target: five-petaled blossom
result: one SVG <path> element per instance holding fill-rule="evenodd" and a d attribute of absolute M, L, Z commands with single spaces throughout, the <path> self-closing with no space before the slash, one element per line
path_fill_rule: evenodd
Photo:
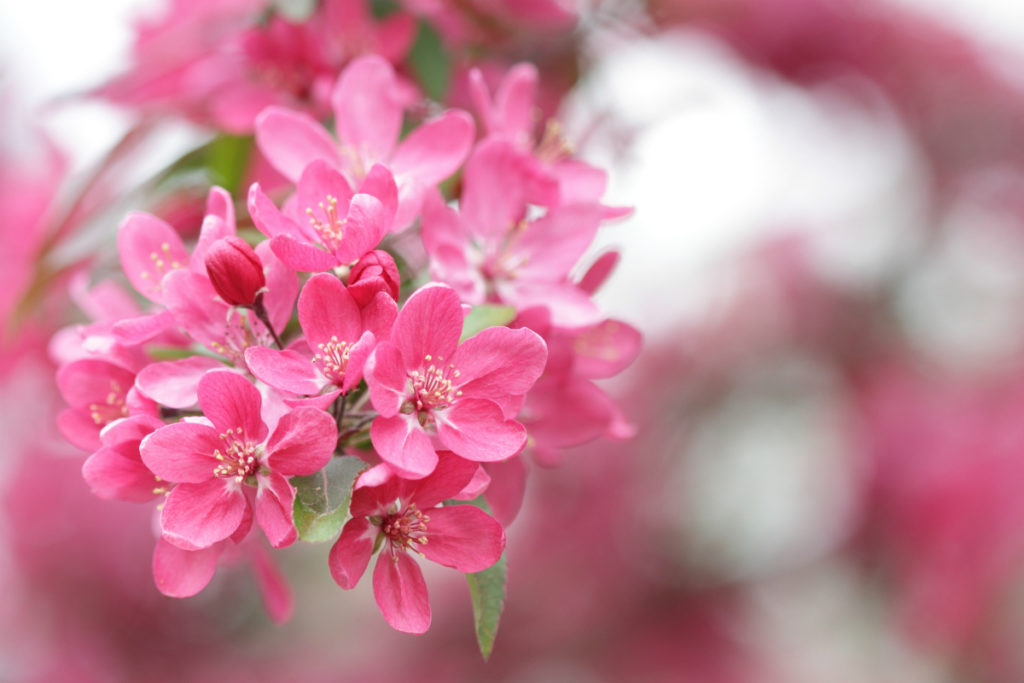
<path fill-rule="evenodd" d="M 330 571 L 336 582 L 344 589 L 352 589 L 362 576 L 375 549 L 381 547 L 373 576 L 373 592 L 382 614 L 394 629 L 412 633 L 423 633 L 429 628 L 431 617 L 426 586 L 420 568 L 406 551 L 412 550 L 433 561 L 466 573 L 482 571 L 499 560 L 505 545 L 504 529 L 496 520 L 474 505 L 451 505 L 438 507 L 442 501 L 455 497 L 470 484 L 479 466 L 448 452 L 441 452 L 437 467 L 429 477 L 413 481 L 394 477 L 377 486 L 364 486 L 358 480 L 351 501 L 351 516 L 329 555 Z"/>
<path fill-rule="evenodd" d="M 431 473 L 439 460 L 430 435 L 435 432 L 442 446 L 467 459 L 480 462 L 501 461 L 518 453 L 526 443 L 526 430 L 514 419 L 526 395 L 543 370 L 547 354 L 544 341 L 532 330 L 491 327 L 459 344 L 464 318 L 457 293 L 446 285 L 430 284 L 415 292 L 396 317 L 390 340 L 380 343 L 366 363 L 365 373 L 373 406 L 380 415 L 371 423 L 371 440 L 379 456 L 400 475 L 415 480 Z"/>
<path fill-rule="evenodd" d="M 255 488 L 255 517 L 274 548 L 291 544 L 297 536 L 293 521 L 294 489 L 286 477 L 312 474 L 327 464 L 338 440 L 335 422 L 323 411 L 304 406 L 282 415 L 271 434 L 261 415 L 262 400 L 258 388 L 234 372 L 216 371 L 207 373 L 198 384 L 198 401 L 208 423 L 184 421 L 162 427 L 143 439 L 140 449 L 143 462 L 158 478 L 178 484 L 167 495 L 160 519 L 163 539 L 187 551 L 205 548 L 230 537 L 237 541 L 246 535 L 252 523 L 251 490 Z"/>

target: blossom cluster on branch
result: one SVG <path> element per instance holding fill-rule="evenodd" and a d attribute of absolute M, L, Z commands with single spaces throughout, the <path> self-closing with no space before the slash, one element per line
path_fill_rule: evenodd
<path fill-rule="evenodd" d="M 482 618 L 496 622 L 505 593 L 504 529 L 517 515 L 525 493 L 528 456 L 544 466 L 557 463 L 559 450 L 601 437 L 627 438 L 632 426 L 594 380 L 615 376 L 636 358 L 641 342 L 638 331 L 603 314 L 592 296 L 612 270 L 618 255 L 586 256 L 600 225 L 630 212 L 602 204 L 606 173 L 573 157 L 567 141 L 538 115 L 539 71 L 526 62 L 512 67 L 493 93 L 479 70 L 467 71 L 473 113 L 430 102 L 394 65 L 411 39 L 412 16 L 398 12 L 374 25 L 362 3 L 324 2 L 304 25 L 274 19 L 243 39 L 245 68 L 228 69 L 222 52 L 184 55 L 172 66 L 151 59 L 100 93 L 124 101 L 122 86 L 136 78 L 167 91 L 128 90 L 140 101 L 179 97 L 181 114 L 194 116 L 197 93 L 214 114 L 208 121 L 231 131 L 253 131 L 255 149 L 273 171 L 255 174 L 244 198 L 212 186 L 195 240 L 153 213 L 131 212 L 118 227 L 117 247 L 124 276 L 140 298 L 107 278 L 82 294 L 83 308 L 103 315 L 55 335 L 50 350 L 60 362 L 57 381 L 67 405 L 58 421 L 65 438 L 90 453 L 81 471 L 100 498 L 157 503 L 157 537 L 152 563 L 156 586 L 168 596 L 191 597 L 209 584 L 223 556 L 265 552 L 252 544 L 283 548 L 297 541 L 333 542 L 326 563 L 339 587 L 354 588 L 376 552 L 372 589 L 384 618 L 397 630 L 422 634 L 431 624 L 427 590 L 414 554 L 472 576 L 478 633 L 486 654 L 494 635 L 480 636 Z M 322 13 L 350 31 L 373 24 L 343 58 L 323 59 L 331 44 L 310 39 L 319 75 L 299 90 L 293 81 L 267 80 L 268 65 L 295 76 L 308 73 L 279 55 L 294 33 L 323 38 Z M 286 619 L 291 608 L 279 571 L 255 563 L 272 617 Z M 196 91 L 188 75 L 212 59 L 223 82 L 212 91 Z M 172 23 L 142 35 L 152 52 L 183 28 Z M 180 2 L 183 26 L 216 9 Z M 346 64 L 331 84 L 321 77 L 338 62 Z M 240 75 L 260 72 L 262 90 Z"/>

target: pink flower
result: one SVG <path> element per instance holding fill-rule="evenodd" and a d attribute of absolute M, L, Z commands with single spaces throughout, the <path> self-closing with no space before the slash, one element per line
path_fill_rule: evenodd
<path fill-rule="evenodd" d="M 379 344 L 367 363 L 365 372 L 373 405 L 380 414 L 371 425 L 371 440 L 380 457 L 404 477 L 421 478 L 433 471 L 438 459 L 428 431 L 435 432 L 444 447 L 467 459 L 482 462 L 504 460 L 522 450 L 527 433 L 514 418 L 525 396 L 541 373 L 547 356 L 544 341 L 530 330 L 492 327 L 459 344 L 463 316 L 457 293 L 445 285 L 427 285 L 413 294 L 399 313 L 389 341 Z"/>
<path fill-rule="evenodd" d="M 595 203 L 553 206 L 544 215 L 532 220 L 527 218 L 528 181 L 522 156 L 506 142 L 496 140 L 479 145 L 468 162 L 464 175 L 464 188 L 458 212 L 444 205 L 436 193 L 428 197 L 424 207 L 423 240 L 431 259 L 431 271 L 434 277 L 455 287 L 464 301 L 472 304 L 494 301 L 506 303 L 520 310 L 532 307 L 542 307 L 550 310 L 556 326 L 580 327 L 598 322 L 600 311 L 587 292 L 570 279 L 570 273 L 593 240 L 603 216 L 601 207 Z"/>
<path fill-rule="evenodd" d="M 492 99 L 481 70 L 475 68 L 470 71 L 469 80 L 472 98 L 487 133 L 485 140 L 505 140 L 521 153 L 528 176 L 527 195 L 532 203 L 548 206 L 599 203 L 608 183 L 606 172 L 572 157 L 572 147 L 562 136 L 558 121 L 549 120 L 540 139 L 535 139 L 538 75 L 536 67 L 529 63 L 519 63 L 507 72 Z M 632 210 L 615 207 L 602 207 L 603 218 L 615 218 L 627 215 Z"/>
<path fill-rule="evenodd" d="M 394 229 L 400 230 L 408 226 L 419 212 L 424 193 L 448 177 L 462 164 L 473 142 L 475 128 L 470 115 L 458 110 L 450 110 L 423 124 L 398 145 L 404 105 L 407 100 L 390 64 L 379 57 L 371 55 L 354 60 L 341 74 L 331 96 L 338 142 L 318 123 L 306 115 L 278 107 L 269 107 L 256 118 L 257 145 L 274 167 L 293 182 L 298 181 L 306 166 L 315 160 L 322 160 L 345 175 L 352 184 L 359 184 L 376 163 L 386 164 L 394 174 L 400 196 Z"/>
<path fill-rule="evenodd" d="M 158 407 L 134 388 L 135 373 L 121 366 L 99 358 L 80 358 L 62 366 L 57 373 L 57 383 L 62 396 L 69 405 L 58 417 L 58 425 L 63 435 L 73 444 L 85 450 L 93 451 L 101 447 L 100 430 L 114 421 L 133 415 L 158 415 Z"/>
<path fill-rule="evenodd" d="M 396 13 L 377 22 L 372 16 L 365 0 L 325 0 L 308 20 L 296 24 L 268 9 L 266 0 L 175 0 L 166 15 L 137 29 L 133 69 L 99 89 L 99 94 L 121 104 L 161 112 L 169 109 L 203 123 L 238 134 L 251 133 L 255 116 L 266 106 L 276 104 L 297 107 L 320 118 L 327 113 L 330 88 L 340 68 L 360 53 L 377 53 L 396 63 L 404 57 L 415 35 L 416 23 L 408 14 Z"/>
<path fill-rule="evenodd" d="M 144 502 L 152 499 L 164 492 L 161 482 L 143 463 L 138 449 L 143 438 L 165 424 L 159 418 L 148 415 L 140 415 L 115 421 L 100 432 L 100 439 L 103 445 L 86 460 L 82 468 L 82 476 L 90 486 L 94 494 L 101 498 L 121 500 L 132 502 Z"/>
<path fill-rule="evenodd" d="M 397 314 L 397 305 L 386 293 L 378 293 L 373 302 L 361 311 L 344 285 L 334 275 L 322 273 L 312 277 L 304 287 L 298 301 L 298 317 L 310 349 L 309 355 L 293 349 L 279 350 L 262 347 L 250 347 L 246 352 L 246 363 L 255 376 L 275 388 L 297 395 L 316 395 L 329 385 L 347 393 L 361 382 L 365 362 L 380 338 L 387 338 Z M 337 396 L 337 390 L 329 398 Z"/>
<path fill-rule="evenodd" d="M 213 287 L 225 302 L 233 306 L 252 306 L 260 292 L 266 285 L 262 262 L 250 246 L 243 239 L 230 235 L 218 240 L 212 244 L 205 258 L 206 271 Z"/>
<path fill-rule="evenodd" d="M 317 160 L 305 167 L 298 181 L 297 192 L 285 205 L 283 212 L 279 210 L 256 183 L 250 188 L 248 203 L 250 213 L 258 229 L 270 238 L 270 243 L 276 255 L 294 270 L 312 272 L 326 271 L 343 264 L 352 263 L 374 249 L 391 227 L 397 204 L 397 190 L 391 173 L 383 166 L 375 165 L 362 181 L 358 192 L 354 192 L 349 182 L 325 162 Z"/>
<path fill-rule="evenodd" d="M 505 534 L 500 524 L 483 510 L 472 505 L 437 506 L 443 501 L 455 497 L 471 482 L 479 466 L 443 451 L 436 468 L 428 477 L 415 481 L 393 478 L 378 486 L 363 486 L 358 481 L 350 506 L 351 516 L 330 552 L 329 564 L 332 577 L 344 589 L 352 589 L 362 576 L 376 547 L 383 543 L 373 574 L 373 588 L 376 601 L 387 622 L 395 629 L 411 633 L 423 633 L 429 628 L 431 617 L 426 586 L 419 566 L 405 551 L 412 550 L 435 562 L 467 573 L 482 571 L 497 562 L 505 546 Z"/>
<path fill-rule="evenodd" d="M 144 439 L 140 448 L 143 462 L 161 479 L 178 484 L 169 493 L 161 514 L 162 535 L 167 541 L 185 550 L 199 550 L 230 537 L 239 540 L 246 535 L 252 520 L 252 504 L 246 491 L 256 487 L 255 517 L 272 545 L 280 548 L 296 540 L 292 511 L 295 492 L 286 476 L 312 474 L 327 464 L 336 445 L 337 431 L 331 416 L 315 408 L 298 408 L 284 415 L 268 438 L 268 429 L 261 415 L 262 400 L 256 387 L 235 372 L 208 372 L 198 384 L 199 405 L 210 424 L 185 421 L 163 427 Z"/>

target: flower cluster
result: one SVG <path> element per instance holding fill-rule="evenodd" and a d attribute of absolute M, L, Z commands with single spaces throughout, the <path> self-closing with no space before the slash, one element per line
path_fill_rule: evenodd
<path fill-rule="evenodd" d="M 533 137 L 536 70 L 524 64 L 513 69 L 493 101 L 478 72 L 473 78 L 482 136 L 470 112 L 447 109 L 403 134 L 408 88 L 385 57 L 369 55 L 352 60 L 331 88 L 332 130 L 307 112 L 273 104 L 251 121 L 258 150 L 290 185 L 281 193 L 252 182 L 243 211 L 225 189 L 212 187 L 194 245 L 156 215 L 132 212 L 120 225 L 117 243 L 124 275 L 144 301 L 142 305 L 107 281 L 83 295 L 89 309 L 118 312 L 59 333 L 51 347 L 62 363 L 57 380 L 67 404 L 59 423 L 67 439 L 91 452 L 82 473 L 98 497 L 138 502 L 159 501 L 153 572 L 158 589 L 169 596 L 190 597 L 208 585 L 224 552 L 242 543 L 283 548 L 297 541 L 335 541 L 329 555 L 330 572 L 341 588 L 353 588 L 377 551 L 372 589 L 384 618 L 396 629 L 422 634 L 431 624 L 425 582 L 410 552 L 468 574 L 504 567 L 505 529 L 520 509 L 526 482 L 526 453 L 548 465 L 560 449 L 603 436 L 628 437 L 629 423 L 593 380 L 617 374 L 634 359 L 641 341 L 635 329 L 604 317 L 591 296 L 614 264 L 614 254 L 580 266 L 600 224 L 627 212 L 601 205 L 606 175 L 570 156 L 568 145 Z"/>

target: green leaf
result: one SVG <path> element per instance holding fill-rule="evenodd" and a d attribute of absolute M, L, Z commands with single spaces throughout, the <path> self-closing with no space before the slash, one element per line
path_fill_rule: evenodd
<path fill-rule="evenodd" d="M 301 540 L 317 543 L 331 540 L 337 536 L 347 516 L 351 499 L 353 485 L 357 477 L 367 466 L 361 459 L 351 456 L 333 457 L 322 470 L 312 475 L 291 478 L 291 483 L 297 489 L 293 508 L 295 525 Z"/>
<path fill-rule="evenodd" d="M 506 595 L 507 567 L 507 559 L 504 552 L 497 563 L 483 571 L 466 575 L 472 597 L 475 630 L 479 647 L 484 660 L 490 659 Z"/>
<path fill-rule="evenodd" d="M 475 630 L 482 657 L 487 661 L 491 655 L 506 595 L 507 571 L 507 558 L 504 551 L 498 561 L 490 567 L 480 572 L 466 574 L 472 600 Z M 484 498 L 481 496 L 471 501 L 461 501 L 453 500 L 445 501 L 445 505 L 472 504 L 491 514 L 490 509 Z"/>
<path fill-rule="evenodd" d="M 212 183 L 221 186 L 233 196 L 239 195 L 244 174 L 248 166 L 248 159 L 252 144 L 252 138 L 227 135 L 220 135 L 209 143 L 206 156 L 206 164 Z"/>
<path fill-rule="evenodd" d="M 443 100 L 448 89 L 451 73 L 451 66 L 450 59 L 437 32 L 427 22 L 420 22 L 417 37 L 409 53 L 408 61 L 416 75 L 420 85 L 428 96 L 437 101 Z"/>
<path fill-rule="evenodd" d="M 465 317 L 460 342 L 489 327 L 505 325 L 512 321 L 516 315 L 516 309 L 512 306 L 489 304 L 482 304 L 473 307 L 469 314 Z"/>
<path fill-rule="evenodd" d="M 296 23 L 303 22 L 309 19 L 316 9 L 317 4 L 317 0 L 273 0 L 272 4 L 278 13 L 291 21 Z"/>

